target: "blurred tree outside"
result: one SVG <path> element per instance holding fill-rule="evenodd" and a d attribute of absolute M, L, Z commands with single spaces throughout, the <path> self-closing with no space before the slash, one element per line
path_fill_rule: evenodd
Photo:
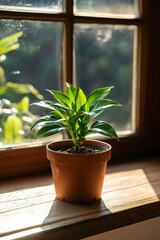
<path fill-rule="evenodd" d="M 101 1 L 93 0 L 87 0 L 89 1 L 83 0 L 74 0 L 75 6 L 76 11 L 86 14 L 90 13 L 89 14 L 94 16 L 94 14 L 96 15 L 101 14 L 105 15 L 106 14 L 125 15 L 125 14 L 132 15 L 137 14 L 136 9 L 137 4 L 138 0 L 115 0 L 117 1 L 111 0 L 99 0 Z"/>
<path fill-rule="evenodd" d="M 40 94 L 37 89 L 35 89 L 32 85 L 28 84 L 22 84 L 10 82 L 6 82 L 5 73 L 4 69 L 0 65 L 0 97 L 1 95 L 0 104 L 0 138 L 1 144 L 6 143 L 16 143 L 20 142 L 25 138 L 31 138 L 30 129 L 31 125 L 35 119 L 35 116 L 29 112 L 29 98 L 26 96 L 23 97 L 20 102 L 17 103 L 13 102 L 9 99 L 10 93 L 14 93 L 14 95 L 30 93 L 40 99 L 44 98 Z M 3 61 L 7 58 L 3 55 L 8 53 L 19 48 L 18 38 L 22 37 L 23 33 L 21 32 L 16 33 L 1 39 L 0 42 L 0 60 Z M 7 96 L 9 98 L 3 98 Z"/>
<path fill-rule="evenodd" d="M 132 88 L 133 54 L 133 50 L 134 28 L 130 27 L 115 26 L 105 26 L 93 24 L 94 25 L 77 24 L 75 27 L 75 43 L 76 72 L 76 76 L 78 84 L 82 88 L 88 93 L 92 91 L 98 87 L 111 86 L 115 87 L 112 92 L 112 97 L 122 104 L 123 108 L 116 109 L 111 109 L 101 117 L 106 119 L 114 125 L 115 125 L 118 130 L 126 129 L 126 130 L 130 129 L 132 105 Z"/>

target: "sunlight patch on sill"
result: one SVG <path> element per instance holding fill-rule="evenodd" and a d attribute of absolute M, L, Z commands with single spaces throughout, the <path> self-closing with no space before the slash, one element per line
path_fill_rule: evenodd
<path fill-rule="evenodd" d="M 14 239 L 42 231 L 38 226 L 42 224 L 44 220 L 48 215 L 50 211 L 52 205 L 55 198 L 55 196 L 53 184 L 48 185 L 44 186 L 35 186 L 31 188 L 26 188 L 15 191 L 14 190 L 7 193 L 2 193 L 0 196 L 0 213 L 3 214 L 3 220 L 0 226 L 0 233 L 4 235 L 7 231 L 9 236 L 2 238 L 1 236 L 0 239 L 8 240 Z M 37 218 L 40 206 L 42 206 L 41 213 Z M 9 215 L 11 211 L 14 214 Z M 32 219 L 30 216 L 33 212 Z M 28 209 L 26 213 L 24 209 Z M 15 228 L 17 232 L 15 235 Z M 26 231 L 22 231 L 25 229 L 26 227 Z M 33 228 L 29 230 L 29 228 Z"/>
<path fill-rule="evenodd" d="M 137 202 L 140 205 L 144 205 L 145 201 L 150 202 L 152 203 L 154 198 L 154 201 L 159 201 L 159 197 L 155 190 L 153 185 L 150 182 L 147 176 L 147 175 L 143 169 L 134 169 L 134 170 L 124 171 L 109 173 L 106 174 L 103 189 L 104 189 L 103 193 L 105 197 L 104 202 L 107 202 L 107 206 L 106 206 L 112 213 L 113 205 L 118 209 L 118 207 L 121 211 L 124 205 L 125 207 L 129 208 L 127 209 L 132 208 L 137 206 Z M 120 178 L 121 180 L 121 184 L 120 187 L 117 183 Z M 128 200 L 132 195 L 132 205 Z M 116 192 L 121 193 L 119 192 L 123 192 L 120 197 Z M 113 199 L 111 203 L 106 199 Z M 147 195 L 147 200 L 146 198 Z"/>
<path fill-rule="evenodd" d="M 8 240 L 19 239 L 19 238 L 28 236 L 33 234 L 42 232 L 43 230 L 39 227 L 36 228 L 23 231 L 13 234 L 7 236 L 1 237 L 1 240 Z"/>

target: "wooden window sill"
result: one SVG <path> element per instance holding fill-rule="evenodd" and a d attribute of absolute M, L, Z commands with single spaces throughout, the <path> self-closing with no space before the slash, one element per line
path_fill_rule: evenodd
<path fill-rule="evenodd" d="M 3 181 L 0 185 L 0 235 L 2 240 L 16 239 L 35 240 L 66 239 L 75 240 L 107 231 L 152 218 L 160 215 L 160 163 L 159 159 L 150 160 L 133 162 L 112 166 L 109 165 L 107 174 L 105 178 L 102 197 L 100 201 L 85 205 L 80 205 L 65 203 L 56 199 L 51 176 L 39 176 Z"/>

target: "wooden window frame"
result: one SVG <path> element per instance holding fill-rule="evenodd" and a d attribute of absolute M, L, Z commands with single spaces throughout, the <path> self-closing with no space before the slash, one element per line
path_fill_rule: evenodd
<path fill-rule="evenodd" d="M 67 13 L 57 14 L 24 13 L 18 12 L 0 11 L 0 18 L 3 19 L 33 20 L 52 21 L 62 21 L 65 23 L 64 40 L 63 42 L 65 51 L 64 50 L 63 75 L 64 81 L 73 82 L 73 60 L 72 56 L 73 38 L 73 23 L 100 23 L 132 25 L 138 26 L 138 52 L 137 59 L 139 68 L 138 72 L 137 117 L 136 134 L 121 137 L 119 143 L 111 139 L 107 140 L 113 147 L 112 155 L 113 162 L 124 161 L 134 158 L 145 158 L 152 155 L 155 156 L 159 155 L 159 138 L 160 130 L 159 126 L 160 114 L 160 96 L 159 92 L 160 86 L 160 32 L 157 30 L 160 29 L 160 18 L 158 10 L 160 7 L 160 1 L 144 0 L 140 1 L 140 11 L 141 17 L 134 19 L 103 18 L 75 16 L 73 14 L 73 0 L 67 1 Z M 22 176 L 35 173 L 40 173 L 50 170 L 49 161 L 46 161 L 45 146 L 34 146 L 30 148 L 8 149 L 0 152 L 0 160 L 1 164 L 0 171 L 0 178 L 5 178 L 17 176 Z"/>

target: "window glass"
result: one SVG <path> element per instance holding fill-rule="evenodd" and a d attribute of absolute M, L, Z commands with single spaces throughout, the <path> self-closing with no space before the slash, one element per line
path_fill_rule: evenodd
<path fill-rule="evenodd" d="M 139 14 L 138 10 L 139 0 L 115 0 L 117 1 L 109 0 L 98 0 L 100 1 L 94 0 L 87 0 L 89 1 L 83 0 L 74 0 L 74 11 L 75 15 L 82 15 L 87 16 L 87 15 L 91 16 L 104 17 L 113 17 L 130 18 L 134 18 L 138 16 Z"/>
<path fill-rule="evenodd" d="M 112 90 L 108 98 L 114 99 L 123 105 L 123 107 L 119 107 L 108 109 L 108 115 L 107 111 L 101 118 L 109 122 L 120 131 L 134 131 L 135 119 L 135 104 L 134 97 L 132 93 L 133 85 L 136 92 L 134 75 L 135 73 L 135 68 L 134 59 L 136 59 L 136 52 L 134 50 L 136 35 L 136 27 L 132 26 L 109 25 L 91 24 L 76 24 L 74 28 L 74 43 L 75 51 L 74 55 L 75 69 L 76 69 L 75 74 L 78 85 L 84 89 L 87 94 L 98 87 L 115 86 Z"/>
<path fill-rule="evenodd" d="M 6 0 L 1 0 L 0 3 L 0 9 L 4 10 L 15 11 L 33 11 L 40 12 L 57 13 L 64 12 L 65 10 L 65 1 L 63 0 L 47 0 L 49 1 L 43 0 Z"/>
<path fill-rule="evenodd" d="M 62 60 L 62 47 L 63 23 L 57 22 L 27 21 L 25 20 L 0 20 L 0 27 L 1 31 L 0 40 L 22 30 L 23 34 L 19 39 L 20 47 L 15 50 L 0 55 L 0 131 L 0 146 L 11 144 L 16 144 L 28 141 L 33 138 L 33 134 L 30 133 L 30 126 L 37 116 L 43 115 L 42 109 L 34 106 L 29 107 L 32 102 L 36 102 L 43 98 L 48 98 L 51 96 L 45 89 L 60 89 L 60 84 L 62 68 L 61 64 Z"/>

